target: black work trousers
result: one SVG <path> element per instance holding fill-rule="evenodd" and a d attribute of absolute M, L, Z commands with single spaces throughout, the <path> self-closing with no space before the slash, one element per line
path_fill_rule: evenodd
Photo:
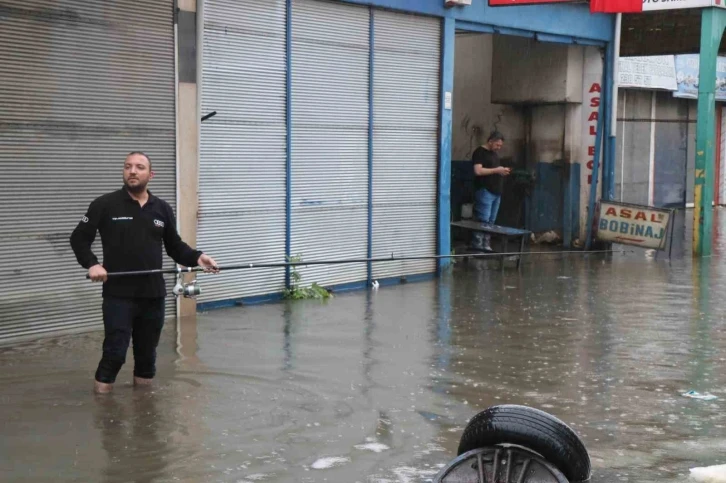
<path fill-rule="evenodd" d="M 164 322 L 165 311 L 164 298 L 121 298 L 104 296 L 102 308 L 104 321 L 105 336 L 103 344 L 103 354 L 95 375 L 96 380 L 103 383 L 114 383 L 119 372 L 125 361 L 130 341 L 133 340 L 134 369 L 134 376 L 149 379 L 154 378 L 156 371 L 156 352 Z"/>

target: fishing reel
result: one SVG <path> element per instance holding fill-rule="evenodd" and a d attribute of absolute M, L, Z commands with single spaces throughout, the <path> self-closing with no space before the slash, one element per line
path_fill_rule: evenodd
<path fill-rule="evenodd" d="M 178 297 L 182 296 L 185 298 L 195 298 L 201 294 L 201 288 L 198 283 L 196 279 L 195 279 L 188 283 L 183 282 L 182 274 L 177 274 L 177 282 L 174 287 L 172 291 L 174 295 Z"/>

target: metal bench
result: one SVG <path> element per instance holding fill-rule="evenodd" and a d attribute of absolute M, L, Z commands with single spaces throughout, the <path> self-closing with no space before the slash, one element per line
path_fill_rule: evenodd
<path fill-rule="evenodd" d="M 500 257 L 500 268 L 503 269 L 506 256 L 503 254 L 508 253 L 509 240 L 513 239 L 519 239 L 519 253 L 524 252 L 531 233 L 531 231 L 508 227 L 495 225 L 488 225 L 477 221 L 465 220 L 450 223 L 453 226 L 458 227 L 466 230 L 480 232 L 496 236 L 502 240 L 502 254 Z M 517 255 L 517 268 L 520 269 L 521 259 L 521 255 Z M 480 251 L 467 250 L 467 253 L 484 253 Z M 492 253 L 492 257 L 496 257 L 498 253 Z M 466 256 L 464 259 L 469 260 Z"/>

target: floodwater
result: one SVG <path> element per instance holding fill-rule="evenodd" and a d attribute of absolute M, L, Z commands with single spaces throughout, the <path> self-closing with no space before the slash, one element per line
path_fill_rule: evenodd
<path fill-rule="evenodd" d="M 699 264 L 684 256 L 670 262 L 644 254 L 532 256 L 519 272 L 474 261 L 457 263 L 452 273 L 435 280 L 338 295 L 327 302 L 308 301 L 217 310 L 167 325 L 159 349 L 158 379 L 153 390 L 131 388 L 131 353 L 112 395 L 95 396 L 89 391 L 103 336 L 99 333 L 59 337 L 0 349 L 0 480 L 7 482 L 429 482 L 441 467 L 455 457 L 459 439 L 468 419 L 490 405 L 513 403 L 534 406 L 562 418 L 581 435 L 590 453 L 594 469 L 593 482 L 687 482 L 690 467 L 726 464 L 726 261 L 722 256 L 725 246 L 717 239 L 716 256 Z M 708 402 L 681 396 L 689 389 L 719 397 Z"/>

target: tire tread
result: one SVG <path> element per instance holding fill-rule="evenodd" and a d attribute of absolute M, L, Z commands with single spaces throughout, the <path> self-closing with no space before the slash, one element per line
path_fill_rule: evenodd
<path fill-rule="evenodd" d="M 502 405 L 489 408 L 473 417 L 464 430 L 458 450 L 459 455 L 471 450 L 487 446 L 506 443 L 520 445 L 536 452 L 553 464 L 572 482 L 589 481 L 591 470 L 590 458 L 583 442 L 566 423 L 547 413 L 530 407 L 514 405 Z"/>

